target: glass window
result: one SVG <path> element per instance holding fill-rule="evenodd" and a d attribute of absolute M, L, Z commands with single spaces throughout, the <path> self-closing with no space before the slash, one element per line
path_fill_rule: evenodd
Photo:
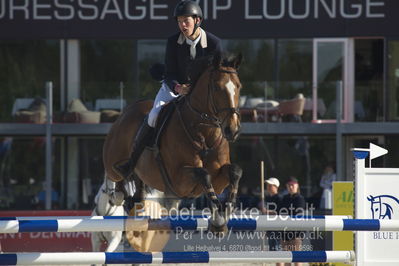
<path fill-rule="evenodd" d="M 29 109 L 34 98 L 39 97 L 43 99 L 46 97 L 45 86 L 45 81 L 52 81 L 54 88 L 53 96 L 54 100 L 54 110 L 59 109 L 60 81 L 60 48 L 59 41 L 51 40 L 31 40 L 29 41 L 0 41 L 0 88 L 1 92 L 0 103 L 0 122 L 9 122 L 15 120 L 22 122 L 29 122 L 29 119 L 36 120 L 31 117 L 16 117 L 16 112 L 22 109 Z"/>
<path fill-rule="evenodd" d="M 136 45 L 135 40 L 80 40 L 81 64 L 81 98 L 90 109 L 94 108 L 97 99 L 116 99 L 121 97 L 121 89 L 120 84 L 122 81 L 124 85 L 123 94 L 123 98 L 129 101 L 133 100 L 133 95 L 138 88 L 135 85 L 136 79 L 135 74 L 137 70 L 135 67 Z"/>
<path fill-rule="evenodd" d="M 45 178 L 45 139 L 42 137 L 27 138 L 5 137 L 0 139 L 0 209 L 13 209 L 17 210 L 40 209 L 44 209 L 43 195 L 39 193 L 43 191 Z M 58 200 L 54 205 L 59 204 Z"/>
<path fill-rule="evenodd" d="M 399 41 L 395 40 L 396 41 L 389 41 L 388 46 L 388 103 L 388 120 L 399 120 Z"/>
<path fill-rule="evenodd" d="M 242 96 L 254 97 L 269 98 L 273 97 L 273 91 L 270 89 L 273 83 L 274 41 L 272 40 L 261 40 L 257 39 L 245 40 L 237 40 L 223 40 L 224 49 L 229 52 L 235 54 L 242 53 L 244 59 L 239 71 L 240 79 L 243 86 L 242 93 L 241 91 Z"/>
<path fill-rule="evenodd" d="M 166 46 L 166 40 L 139 40 L 138 43 L 138 49 L 139 81 L 139 92 L 138 97 L 141 98 L 154 99 L 160 87 L 160 83 L 152 78 L 149 73 L 149 70 L 152 65 L 156 63 L 164 63 L 165 52 Z"/>
<path fill-rule="evenodd" d="M 313 44 L 312 39 L 278 39 L 278 61 L 276 66 L 278 70 L 278 82 L 276 82 L 276 87 L 275 94 L 277 99 L 290 99 L 295 97 L 298 93 L 302 93 L 306 98 L 311 98 L 312 92 L 312 62 Z"/>
<path fill-rule="evenodd" d="M 355 98 L 354 109 L 355 121 L 381 121 L 383 117 L 383 80 L 384 58 L 384 39 L 359 39 L 355 41 Z"/>
<path fill-rule="evenodd" d="M 82 209 L 87 210 L 92 208 L 95 196 L 104 179 L 104 170 L 102 160 L 102 149 L 104 141 L 103 137 L 82 138 L 72 137 L 62 138 L 58 137 L 53 139 L 52 188 L 52 209 Z M 45 153 L 45 137 L 16 137 L 10 136 L 0 138 L 0 209 L 29 210 L 44 210 L 46 194 L 45 188 L 46 168 Z"/>

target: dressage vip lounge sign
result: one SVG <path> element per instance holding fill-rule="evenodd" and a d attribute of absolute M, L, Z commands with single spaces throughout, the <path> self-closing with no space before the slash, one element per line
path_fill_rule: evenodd
<path fill-rule="evenodd" d="M 399 23 L 399 17 L 396 13 L 399 9 L 399 0 L 197 0 L 203 9 L 206 28 L 224 38 L 328 37 L 382 36 L 393 37 L 399 37 L 396 27 Z M 0 39 L 23 39 L 96 38 L 100 39 L 135 38 L 165 38 L 177 28 L 172 16 L 177 0 L 0 0 Z"/>

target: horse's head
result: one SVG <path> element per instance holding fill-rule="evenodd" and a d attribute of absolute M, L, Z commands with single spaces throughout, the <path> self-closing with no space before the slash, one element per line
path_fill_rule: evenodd
<path fill-rule="evenodd" d="M 240 54 L 237 56 L 223 59 L 216 56 L 213 62 L 212 79 L 214 105 L 216 113 L 221 121 L 221 130 L 228 141 L 235 141 L 239 135 L 241 124 L 240 126 L 239 104 L 241 84 L 237 71 L 242 60 L 242 55 Z"/>
<path fill-rule="evenodd" d="M 242 58 L 241 54 L 234 57 L 223 57 L 220 55 L 215 55 L 212 64 L 208 69 L 209 76 L 208 93 L 208 102 L 207 104 L 212 114 L 217 120 L 222 131 L 223 136 L 229 141 L 235 141 L 239 135 L 241 124 L 240 126 L 239 103 L 241 84 L 238 75 L 238 68 L 241 62 Z"/>
<path fill-rule="evenodd" d="M 193 89 L 190 93 L 189 97 L 194 100 L 190 101 L 190 108 L 198 114 L 205 120 L 209 121 L 209 123 L 217 125 L 221 130 L 224 137 L 229 141 L 233 141 L 237 139 L 240 129 L 239 103 L 241 84 L 237 72 L 242 59 L 241 55 L 228 57 L 217 54 L 211 57 L 206 57 L 195 60 L 190 69 L 190 77 L 191 81 L 194 85 Z"/>

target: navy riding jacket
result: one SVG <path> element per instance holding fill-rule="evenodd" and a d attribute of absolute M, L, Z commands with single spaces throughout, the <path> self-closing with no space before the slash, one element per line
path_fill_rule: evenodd
<path fill-rule="evenodd" d="M 168 38 L 165 57 L 166 73 L 165 79 L 164 81 L 173 92 L 176 84 L 184 84 L 189 82 L 188 77 L 188 66 L 193 60 L 190 55 L 190 46 L 186 42 L 185 36 L 180 32 Z M 222 47 L 220 39 L 214 35 L 208 32 L 201 29 L 202 31 L 201 37 L 200 41 L 196 44 L 196 58 L 211 55 L 222 51 Z"/>

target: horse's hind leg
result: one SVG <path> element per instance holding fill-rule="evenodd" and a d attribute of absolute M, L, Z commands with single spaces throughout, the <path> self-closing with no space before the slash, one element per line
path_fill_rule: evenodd
<path fill-rule="evenodd" d="M 211 182 L 211 177 L 207 171 L 203 168 L 193 168 L 193 171 L 195 180 L 199 180 L 206 193 L 206 196 L 210 203 L 211 210 L 212 214 L 211 219 L 211 226 L 210 230 L 214 232 L 225 232 L 227 229 L 226 222 L 225 218 L 221 214 L 222 206 L 216 194 L 213 186 Z"/>

